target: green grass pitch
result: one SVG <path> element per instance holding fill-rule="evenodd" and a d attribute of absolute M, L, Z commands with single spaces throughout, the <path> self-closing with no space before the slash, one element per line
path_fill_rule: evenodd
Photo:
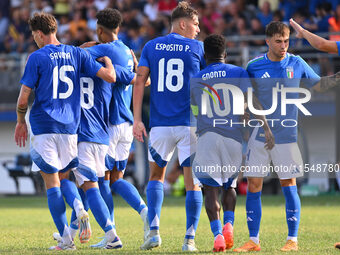
<path fill-rule="evenodd" d="M 48 210 L 46 198 L 23 196 L 19 197 L 12 196 L 8 197 L 0 197 L 0 254 L 55 254 L 47 248 L 55 244 L 52 238 L 52 233 L 56 230 Z M 160 230 L 163 241 L 162 247 L 147 251 L 140 251 L 138 247 L 142 244 L 143 232 L 143 224 L 136 212 L 131 208 L 119 197 L 115 195 L 115 215 L 117 231 L 123 243 L 123 249 L 117 250 L 94 250 L 76 240 L 77 251 L 66 251 L 61 253 L 85 254 L 180 254 L 185 231 L 185 202 L 184 198 L 165 197 L 161 217 L 161 226 Z M 314 197 L 302 198 L 302 210 L 299 234 L 299 252 L 292 252 L 296 254 L 340 254 L 340 250 L 334 249 L 333 244 L 340 241 L 340 196 L 320 196 Z M 280 196 L 263 196 L 262 201 L 263 208 L 260 235 L 262 250 L 259 254 L 283 254 L 278 249 L 284 244 L 287 233 L 284 208 L 284 198 Z M 203 208 L 196 236 L 196 243 L 200 254 L 210 254 L 213 247 L 213 238 L 207 216 Z M 241 245 L 248 240 L 248 233 L 245 214 L 245 197 L 238 197 L 235 217 L 234 234 L 235 244 L 233 248 Z M 89 244 L 96 243 L 103 234 L 91 214 L 91 222 L 93 234 Z M 68 207 L 67 214 L 69 219 L 71 211 Z M 230 249 L 227 253 L 233 253 Z"/>

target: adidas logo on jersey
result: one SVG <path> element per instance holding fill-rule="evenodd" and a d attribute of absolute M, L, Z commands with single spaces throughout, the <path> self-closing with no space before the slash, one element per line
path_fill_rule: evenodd
<path fill-rule="evenodd" d="M 260 77 L 263 78 L 270 78 L 270 74 L 269 76 L 268 72 L 266 72 Z"/>

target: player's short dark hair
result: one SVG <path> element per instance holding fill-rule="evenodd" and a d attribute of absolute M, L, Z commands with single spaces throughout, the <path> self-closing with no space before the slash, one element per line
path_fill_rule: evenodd
<path fill-rule="evenodd" d="M 289 26 L 284 23 L 280 21 L 272 21 L 266 26 L 265 33 L 266 37 L 272 37 L 276 34 L 284 35 L 288 32 L 289 35 L 290 31 Z"/>
<path fill-rule="evenodd" d="M 198 16 L 198 14 L 197 10 L 196 10 L 190 6 L 188 2 L 184 1 L 180 2 L 179 1 L 178 5 L 173 11 L 171 15 L 171 22 L 173 22 L 178 19 L 181 18 L 188 18 L 192 19 L 196 16 Z"/>
<path fill-rule="evenodd" d="M 204 41 L 204 50 L 206 55 L 210 57 L 215 57 L 217 58 L 224 55 L 226 48 L 226 41 L 223 35 L 213 34 L 206 37 L 206 39 Z"/>
<path fill-rule="evenodd" d="M 57 26 L 58 28 L 57 22 L 54 16 L 50 14 L 42 12 L 38 12 L 40 13 L 35 13 L 33 17 L 31 17 L 28 21 L 29 26 L 31 31 L 35 31 L 39 30 L 43 32 L 46 35 L 54 33 L 57 31 Z"/>
<path fill-rule="evenodd" d="M 116 9 L 109 8 L 105 8 L 104 10 L 99 11 L 96 15 L 97 20 L 97 24 L 101 25 L 106 28 L 112 30 L 116 29 L 117 28 L 121 25 L 122 21 L 122 16 L 120 12 Z"/>

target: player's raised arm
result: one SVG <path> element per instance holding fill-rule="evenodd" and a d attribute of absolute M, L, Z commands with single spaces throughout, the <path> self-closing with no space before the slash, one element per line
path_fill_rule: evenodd
<path fill-rule="evenodd" d="M 149 73 L 150 72 L 149 68 L 144 66 L 140 66 L 137 70 L 137 76 L 136 81 L 134 85 L 133 92 L 133 107 L 134 115 L 133 134 L 136 138 L 138 140 L 142 142 L 144 141 L 143 139 L 143 135 L 146 136 L 146 130 L 144 125 L 142 121 L 142 104 L 144 93 L 144 88 L 146 83 L 148 79 Z"/>
<path fill-rule="evenodd" d="M 332 75 L 328 76 L 321 77 L 320 81 L 314 86 L 311 89 L 317 92 L 321 92 L 322 93 L 334 88 L 335 87 L 340 87 L 340 71 Z"/>
<path fill-rule="evenodd" d="M 290 24 L 296 32 L 298 38 L 303 38 L 307 40 L 312 46 L 313 47 L 318 50 L 330 53 L 338 53 L 338 47 L 336 42 L 325 39 L 317 35 L 312 33 L 305 29 L 297 23 L 292 19 L 290 19 Z"/>
<path fill-rule="evenodd" d="M 104 57 L 98 58 L 97 61 L 102 62 L 105 64 L 105 67 L 100 68 L 96 75 L 106 81 L 110 83 L 112 83 L 116 82 L 116 73 L 111 61 L 111 59 L 105 56 Z"/>
<path fill-rule="evenodd" d="M 15 138 L 16 144 L 20 147 L 24 147 L 27 140 L 28 134 L 27 125 L 25 120 L 25 116 L 27 111 L 28 105 L 28 100 L 32 89 L 24 85 L 22 85 L 18 99 L 16 113 L 17 111 L 17 122 L 15 130 Z"/>

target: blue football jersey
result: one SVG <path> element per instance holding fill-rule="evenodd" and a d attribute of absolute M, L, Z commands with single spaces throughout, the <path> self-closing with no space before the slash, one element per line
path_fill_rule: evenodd
<path fill-rule="evenodd" d="M 51 133 L 70 134 L 76 134 L 79 125 L 80 117 L 80 72 L 86 72 L 90 77 L 94 77 L 102 66 L 91 58 L 91 57 L 85 50 L 71 46 L 61 44 L 59 45 L 47 45 L 31 54 L 28 59 L 23 76 L 20 83 L 34 89 L 35 93 L 35 99 L 30 114 L 30 122 L 33 134 L 35 135 Z"/>
<path fill-rule="evenodd" d="M 109 108 L 112 97 L 112 92 L 115 87 L 116 86 L 122 83 L 129 83 L 134 76 L 134 73 L 118 65 L 114 65 L 116 73 L 116 83 L 111 84 L 97 77 L 92 78 L 88 77 L 84 73 L 80 80 L 81 90 L 81 117 L 80 126 L 78 132 L 78 142 L 92 142 L 109 145 L 109 135 L 108 131 L 109 117 Z"/>
<path fill-rule="evenodd" d="M 243 93 L 252 87 L 248 74 L 245 69 L 230 64 L 220 63 L 213 63 L 202 70 L 191 79 L 191 104 L 198 107 L 197 124 L 197 134 L 200 136 L 207 132 L 214 132 L 226 137 L 231 138 L 241 143 L 242 141 L 242 131 L 243 125 L 241 125 L 240 115 L 234 115 L 233 102 L 234 100 L 232 95 L 227 86 L 232 85 L 240 89 Z M 202 104 L 205 103 L 206 114 L 202 112 Z M 216 92 L 219 96 L 219 99 L 214 93 Z M 208 91 L 213 97 L 215 98 L 210 97 Z"/>
<path fill-rule="evenodd" d="M 247 68 L 248 73 L 253 82 L 253 87 L 256 95 L 262 105 L 264 110 L 270 109 L 273 102 L 273 88 L 282 85 L 287 88 L 299 88 L 302 80 L 305 86 L 309 88 L 313 87 L 320 79 L 320 78 L 306 62 L 300 57 L 287 53 L 286 57 L 281 61 L 270 61 L 266 54 L 258 57 L 249 62 Z M 265 116 L 269 120 L 276 120 L 274 121 L 269 121 L 269 124 L 273 133 L 277 144 L 297 142 L 297 126 L 293 127 L 292 122 L 286 125 L 282 125 L 282 121 L 291 119 L 297 121 L 298 113 L 298 108 L 292 104 L 287 104 L 286 109 L 286 116 L 282 115 L 281 110 L 281 94 L 279 91 L 278 96 L 278 104 L 276 109 L 272 114 Z M 264 131 L 261 127 L 255 139 L 261 141 L 265 141 L 264 135 Z M 292 99 L 299 98 L 299 93 L 288 93 L 287 98 Z"/>
<path fill-rule="evenodd" d="M 150 87 L 150 127 L 159 126 L 190 126 L 190 79 L 201 70 L 205 66 L 203 44 L 197 40 L 189 39 L 175 33 L 171 34 L 151 40 L 143 48 L 140 61 L 138 66 L 144 66 L 150 69 L 151 86 Z"/>
<path fill-rule="evenodd" d="M 109 120 L 112 125 L 117 125 L 122 123 L 127 122 L 133 123 L 133 116 L 130 108 L 132 96 L 132 88 L 130 85 L 131 80 L 134 78 L 134 74 L 132 73 L 134 62 L 130 50 L 121 40 L 115 40 L 115 41 L 108 43 L 96 45 L 88 49 L 94 57 L 108 56 L 111 60 L 113 64 L 117 64 L 131 71 L 130 75 L 127 80 L 125 79 L 118 79 L 112 91 L 113 95 L 110 105 L 110 113 Z"/>

